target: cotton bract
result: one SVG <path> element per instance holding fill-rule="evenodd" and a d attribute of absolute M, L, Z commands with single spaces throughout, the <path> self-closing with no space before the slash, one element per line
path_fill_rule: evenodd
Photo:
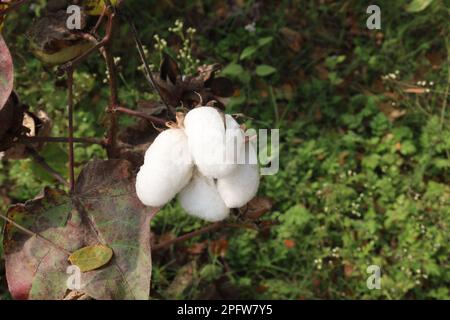
<path fill-rule="evenodd" d="M 136 178 L 136 192 L 138 197 L 142 203 L 148 206 L 158 207 L 162 206 L 171 200 L 182 189 L 186 186 L 192 177 L 193 165 L 189 150 L 186 136 L 182 129 L 168 129 L 159 134 L 146 152 L 143 164 Z"/>
<path fill-rule="evenodd" d="M 199 107 L 188 112 L 184 120 L 185 131 L 188 138 L 189 149 L 196 165 L 201 173 L 207 177 L 214 178 L 219 178 L 224 177 L 232 172 L 236 168 L 236 164 L 227 159 L 227 150 L 225 127 L 224 119 L 217 110 L 211 107 Z"/>
<path fill-rule="evenodd" d="M 192 180 L 180 193 L 178 197 L 181 205 L 186 212 L 191 215 L 205 220 L 213 222 L 222 220 L 228 217 L 229 213 L 229 210 L 220 196 L 217 190 L 214 179 L 203 176 L 200 172 L 196 172 L 193 176 Z"/>
<path fill-rule="evenodd" d="M 259 173 L 259 167 L 257 163 L 257 159 L 256 148 L 252 143 L 248 142 L 245 149 L 245 161 L 243 164 L 239 164 L 236 170 L 235 170 L 229 175 L 223 178 L 217 180 L 217 188 L 220 195 L 228 208 L 238 208 L 244 205 L 252 199 L 256 195 L 259 185 L 260 176 Z"/>

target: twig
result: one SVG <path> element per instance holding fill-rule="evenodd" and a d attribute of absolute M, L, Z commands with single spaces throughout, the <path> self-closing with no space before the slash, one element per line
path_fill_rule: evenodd
<path fill-rule="evenodd" d="M 131 28 L 135 44 L 138 50 L 139 56 L 144 67 L 146 77 L 152 88 L 157 92 L 167 109 L 175 115 L 175 110 L 170 106 L 169 106 L 164 97 L 154 78 L 149 66 L 145 58 L 145 55 L 142 44 L 139 37 L 137 30 L 132 20 L 127 16 L 125 16 L 126 21 L 127 21 Z"/>
<path fill-rule="evenodd" d="M 109 42 L 108 45 L 104 47 L 104 50 L 108 73 L 109 79 L 109 86 L 110 96 L 108 108 L 107 110 L 109 114 L 109 124 L 108 131 L 106 137 L 107 148 L 108 158 L 115 158 L 117 154 L 117 145 L 118 123 L 117 118 L 116 109 L 119 105 L 118 96 L 118 89 L 117 74 L 114 59 L 110 51 L 111 47 Z M 113 30 L 112 25 L 110 29 L 112 35 Z M 113 16 L 109 18 L 112 20 Z"/>
<path fill-rule="evenodd" d="M 39 239 L 45 242 L 51 246 L 63 252 L 68 255 L 72 253 L 67 250 L 57 245 L 48 239 L 39 234 L 32 231 L 20 225 L 6 216 L 2 214 L 0 214 L 0 218 L 4 219 L 4 220 L 13 225 L 20 230 L 25 233 L 31 236 L 34 236 Z"/>
<path fill-rule="evenodd" d="M 139 117 L 158 124 L 165 125 L 167 121 L 167 120 L 141 112 L 123 107 L 117 107 L 116 106 L 115 111 L 123 113 L 129 115 Z"/>
<path fill-rule="evenodd" d="M 245 224 L 231 223 L 217 222 L 194 231 L 183 235 L 174 239 L 166 241 L 167 242 L 160 243 L 152 247 L 152 250 L 159 250 L 180 242 L 183 242 L 190 239 L 208 232 L 224 228 L 242 228 L 256 230 L 260 230 L 255 225 L 247 223 Z"/>
<path fill-rule="evenodd" d="M 46 142 L 65 143 L 69 142 L 69 138 L 67 137 L 56 137 L 36 136 L 32 137 L 25 136 L 21 137 L 20 137 L 18 141 L 24 143 L 37 143 Z M 94 138 L 75 138 L 74 136 L 73 141 L 75 143 L 95 144 L 104 145 L 104 143 L 102 140 Z"/>
<path fill-rule="evenodd" d="M 74 153 L 73 120 L 73 69 L 71 68 L 67 70 L 68 99 L 68 118 L 69 134 L 68 138 L 69 150 L 69 166 L 70 188 L 70 192 L 73 192 L 75 187 L 74 163 Z"/>
<path fill-rule="evenodd" d="M 33 148 L 26 148 L 27 153 L 33 158 L 35 162 L 39 165 L 45 170 L 54 178 L 61 183 L 67 187 L 69 187 L 70 186 L 68 182 L 55 170 L 46 163 L 45 159 L 38 154 Z"/>
<path fill-rule="evenodd" d="M 225 225 L 221 222 L 217 222 L 194 231 L 186 234 L 174 239 L 161 243 L 154 245 L 152 249 L 154 251 L 162 249 L 170 246 L 176 243 L 182 242 L 203 234 L 208 232 L 222 228 Z"/>

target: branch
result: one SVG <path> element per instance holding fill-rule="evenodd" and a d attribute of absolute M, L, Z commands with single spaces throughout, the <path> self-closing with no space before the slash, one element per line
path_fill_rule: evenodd
<path fill-rule="evenodd" d="M 166 124 L 167 120 L 141 112 L 123 107 L 117 107 L 116 106 L 115 111 L 120 112 L 125 114 L 142 118 L 147 120 L 151 122 L 159 124 L 164 125 Z"/>
<path fill-rule="evenodd" d="M 48 165 L 43 157 L 41 156 L 32 148 L 27 147 L 26 150 L 29 155 L 33 158 L 35 162 L 39 165 L 45 170 L 54 178 L 61 183 L 67 187 L 69 187 L 70 186 L 68 182 L 55 170 Z"/>
<path fill-rule="evenodd" d="M 176 243 L 182 242 L 203 234 L 212 231 L 219 229 L 225 226 L 222 222 L 217 222 L 204 227 L 171 240 L 169 240 L 165 242 L 154 245 L 152 249 L 154 251 L 162 249 L 170 246 Z"/>
<path fill-rule="evenodd" d="M 26 144 L 33 143 L 52 142 L 59 143 L 57 142 L 64 143 L 68 143 L 70 138 L 66 137 L 57 137 L 35 136 L 31 137 L 27 136 L 24 136 L 19 138 L 18 142 L 24 143 Z M 74 136 L 73 141 L 75 143 L 95 144 L 104 145 L 104 143 L 101 139 L 91 138 L 75 138 Z"/>
<path fill-rule="evenodd" d="M 217 222 L 194 231 L 183 235 L 174 239 L 166 241 L 167 242 L 160 243 L 152 247 L 152 250 L 160 250 L 170 246 L 177 243 L 185 241 L 208 232 L 213 231 L 224 228 L 242 228 L 255 230 L 259 230 L 255 225 L 247 223 L 245 224 L 231 223 Z"/>
<path fill-rule="evenodd" d="M 69 166 L 70 188 L 70 192 L 73 192 L 75 188 L 74 162 L 74 152 L 73 121 L 73 69 L 71 68 L 67 70 L 68 99 L 68 113 L 69 135 L 68 139 L 69 147 Z"/>
<path fill-rule="evenodd" d="M 109 82 L 109 88 L 110 94 L 109 103 L 107 111 L 109 114 L 109 125 L 106 137 L 106 144 L 108 156 L 110 158 L 115 158 L 117 155 L 117 145 L 118 123 L 117 118 L 116 109 L 119 105 L 118 94 L 118 88 L 117 73 L 115 64 L 113 56 L 111 53 L 111 42 L 108 42 L 104 48 L 104 52 L 107 66 Z M 115 13 L 108 13 L 108 20 L 107 37 L 112 39 L 113 35 L 113 26 L 114 21 Z"/>

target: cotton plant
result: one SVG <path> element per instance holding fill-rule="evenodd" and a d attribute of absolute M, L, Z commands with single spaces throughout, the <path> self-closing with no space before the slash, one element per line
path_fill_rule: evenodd
<path fill-rule="evenodd" d="M 186 115 L 178 114 L 176 124 L 169 124 L 170 128 L 160 133 L 153 143 L 145 153 L 144 163 L 140 168 L 136 178 L 136 188 L 137 196 L 144 205 L 155 207 L 162 207 L 177 196 L 182 208 L 190 215 L 209 221 L 221 221 L 229 216 L 230 209 L 242 207 L 256 195 L 258 189 L 260 177 L 256 149 L 252 142 L 246 141 L 244 131 L 232 116 L 223 113 L 214 107 L 206 106 L 200 106 L 189 111 Z"/>

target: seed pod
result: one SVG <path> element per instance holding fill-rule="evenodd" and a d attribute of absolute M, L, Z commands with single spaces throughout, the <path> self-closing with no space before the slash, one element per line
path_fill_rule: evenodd
<path fill-rule="evenodd" d="M 182 189 L 186 186 L 192 177 L 193 163 L 189 151 L 186 137 L 182 129 L 168 129 L 159 134 L 146 152 L 144 162 L 136 178 L 136 190 L 138 197 L 142 203 L 148 206 L 158 207 L 162 206 L 171 200 Z"/>
<path fill-rule="evenodd" d="M 246 144 L 245 153 L 246 157 L 244 164 L 239 164 L 237 169 L 227 176 L 217 180 L 217 186 L 218 192 L 228 208 L 237 208 L 241 207 L 251 200 L 256 195 L 259 185 L 259 167 L 257 163 L 257 158 L 256 149 L 250 142 Z"/>
<path fill-rule="evenodd" d="M 207 177 L 214 178 L 221 178 L 231 173 L 236 168 L 236 164 L 227 160 L 226 153 L 226 139 L 224 119 L 218 111 L 211 107 L 199 107 L 188 112 L 184 120 L 185 131 L 188 138 L 189 149 L 192 155 L 194 161 L 201 173 Z"/>
<path fill-rule="evenodd" d="M 219 194 L 213 179 L 205 177 L 199 172 L 195 172 L 192 180 L 180 193 L 178 197 L 181 205 L 186 212 L 191 215 L 205 220 L 213 222 L 222 220 L 228 217 L 229 211 Z"/>

